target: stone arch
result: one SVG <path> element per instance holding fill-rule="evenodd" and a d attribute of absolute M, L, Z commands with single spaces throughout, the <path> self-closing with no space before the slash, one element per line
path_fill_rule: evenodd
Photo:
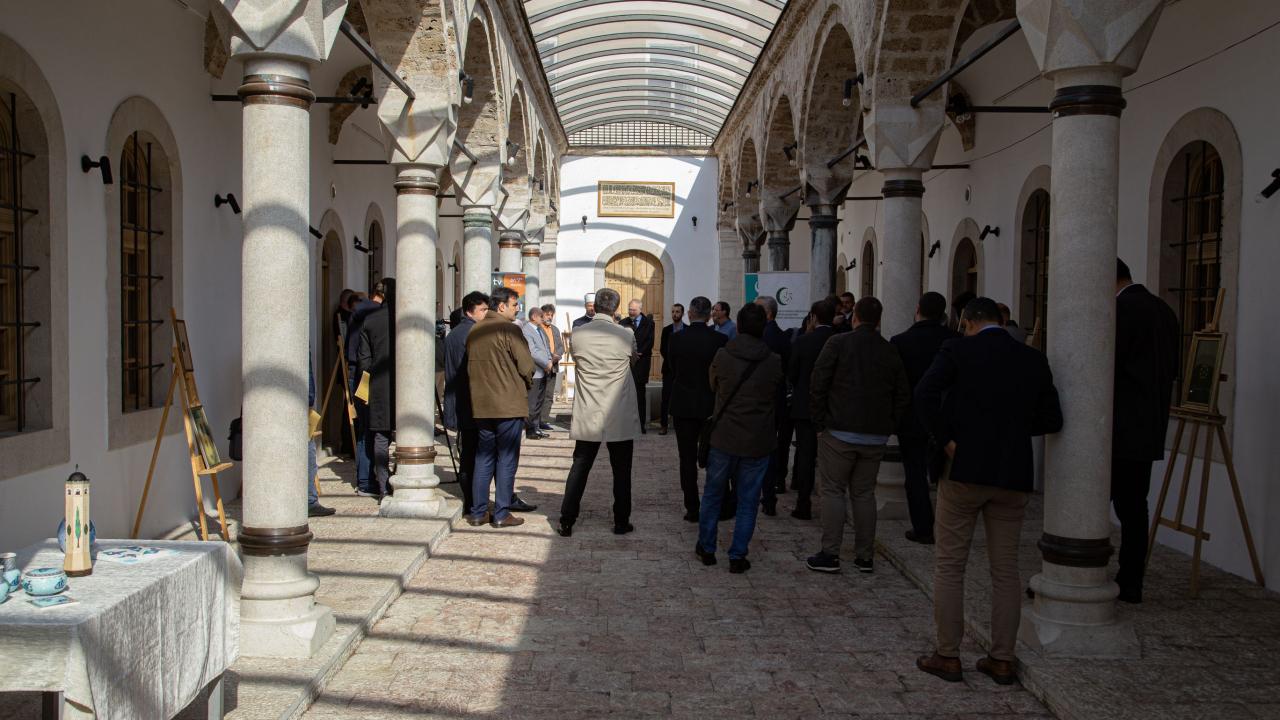
<path fill-rule="evenodd" d="M 168 276 L 149 289 L 152 314 L 164 321 L 156 325 L 149 338 L 150 363 L 167 363 L 173 329 L 167 318 L 167 308 L 172 307 L 183 317 L 183 177 L 177 141 L 163 114 L 153 102 L 135 95 L 126 99 L 116 109 L 108 125 L 106 144 L 107 155 L 114 164 L 122 160 L 125 150 L 135 136 L 144 149 L 149 146 L 151 155 L 149 184 L 162 188 L 153 200 L 151 226 L 165 232 L 150 239 L 151 273 Z M 106 189 L 107 236 L 108 406 L 109 448 L 113 449 L 142 442 L 152 436 L 158 423 L 163 390 L 151 389 L 151 408 L 123 413 L 122 340 L 122 197 L 126 168 L 122 164 L 115 169 L 117 181 Z"/>
<path fill-rule="evenodd" d="M 637 238 L 631 238 L 618 241 L 604 248 L 598 255 L 594 265 L 593 288 L 605 287 L 605 270 L 611 260 L 617 256 L 630 251 L 638 251 L 646 253 L 658 259 L 663 267 L 664 277 L 663 308 L 670 307 L 675 301 L 675 265 L 666 248 L 648 240 Z M 624 310 L 627 299 L 623 297 L 620 311 Z"/>
<path fill-rule="evenodd" d="M 879 106 L 905 104 L 912 94 L 922 89 L 948 67 L 962 10 L 970 0 L 937 0 L 929 10 L 921 10 L 918 0 L 887 0 L 880 26 L 880 33 L 875 54 L 874 75 L 868 73 L 868 80 L 875 79 L 872 86 L 875 104 Z M 924 102 L 939 105 L 943 104 L 943 93 L 936 93 Z"/>
<path fill-rule="evenodd" d="M 845 151 L 856 139 L 861 125 L 860 94 L 852 87 L 849 106 L 844 105 L 845 82 L 854 79 L 858 71 L 852 38 L 846 26 L 833 17 L 809 64 L 814 73 L 808 78 L 805 93 L 805 108 L 801 122 L 801 154 L 804 179 L 814 197 L 806 200 L 810 205 L 820 200 L 833 204 L 850 182 L 854 165 L 852 155 L 828 169 L 827 163 Z M 837 9 L 833 7 L 827 15 L 834 15 Z"/>
<path fill-rule="evenodd" d="M 951 305 L 956 296 L 966 289 L 970 289 L 977 295 L 982 295 L 985 278 L 982 244 L 978 239 L 980 229 L 972 218 L 966 217 L 959 222 L 953 235 L 947 260 L 949 269 L 947 291 L 948 304 Z M 972 253 L 973 284 L 971 288 L 965 286 L 965 282 L 958 282 L 965 268 L 959 268 L 957 261 L 963 262 L 969 259 L 968 254 Z"/>
<path fill-rule="evenodd" d="M 758 251 L 762 229 L 758 200 L 761 191 L 756 144 L 753 138 L 749 137 L 743 141 L 736 166 L 737 172 L 737 185 L 735 189 L 734 209 L 736 214 L 737 226 L 745 247 Z"/>
<path fill-rule="evenodd" d="M 787 94 L 780 94 L 773 104 L 764 141 L 763 167 L 760 179 L 762 186 L 760 197 L 761 220 L 768 229 L 789 229 L 794 223 L 794 218 L 804 196 L 796 187 L 800 180 L 798 143 L 796 139 L 794 110 Z"/>
<path fill-rule="evenodd" d="M 387 266 L 387 249 L 390 244 L 389 239 L 395 236 L 389 230 L 380 207 L 376 202 L 371 202 L 367 210 L 362 228 L 364 235 L 364 244 L 366 248 L 364 274 L 352 287 L 366 286 L 366 291 L 371 290 L 374 276 L 380 278 L 395 274 Z"/>
<path fill-rule="evenodd" d="M 43 380 L 30 390 L 34 407 L 29 407 L 24 431 L 0 438 L 0 481 L 69 460 L 69 398 L 68 291 L 67 170 L 66 143 L 60 110 L 55 96 L 39 65 L 21 46 L 7 36 L 0 33 L 0 92 L 13 93 L 16 99 L 17 123 L 23 150 L 37 156 L 23 167 L 23 203 L 37 211 L 23 226 L 24 259 L 42 268 L 29 276 L 23 287 L 24 319 L 43 323 L 30 335 L 24 361 L 24 374 L 37 375 Z"/>
<path fill-rule="evenodd" d="M 485 14 L 478 8 L 468 25 L 462 62 L 462 70 L 473 84 L 470 103 L 464 100 L 458 112 L 457 139 L 483 164 L 491 163 L 496 167 L 501 160 L 505 127 L 498 57 Z"/>
<path fill-rule="evenodd" d="M 528 140 L 528 130 L 521 84 L 517 82 L 517 90 L 511 102 L 505 125 L 505 138 L 501 152 L 504 162 L 503 173 L 503 185 L 507 192 L 502 215 L 507 222 L 516 222 L 518 214 L 529 210 L 531 191 L 529 179 L 531 165 L 530 160 L 531 151 Z M 525 223 L 521 222 L 517 225 L 523 229 Z M 515 154 L 510 153 L 514 146 Z"/>
<path fill-rule="evenodd" d="M 1016 18 L 1016 0 L 967 0 L 963 13 L 959 17 L 959 22 L 956 24 L 954 38 L 951 43 L 950 62 L 953 65 L 966 41 L 981 28 L 991 24 Z"/>
<path fill-rule="evenodd" d="M 1222 372 L 1233 375 L 1236 358 L 1237 311 L 1239 299 L 1239 277 L 1243 188 L 1243 159 L 1239 137 L 1230 118 L 1216 108 L 1202 107 L 1188 112 L 1176 120 L 1165 135 L 1154 161 L 1148 199 L 1148 232 L 1145 273 L 1129 261 L 1136 280 L 1146 279 L 1146 283 L 1165 299 L 1182 320 L 1181 298 L 1166 289 L 1180 287 L 1180 258 L 1173 257 L 1172 243 L 1180 242 L 1181 206 L 1170 199 L 1182 194 L 1182 177 L 1187 172 L 1175 166 L 1184 151 L 1197 143 L 1205 143 L 1214 150 L 1221 165 L 1221 227 L 1218 233 L 1221 240 L 1218 249 L 1220 285 L 1226 289 L 1220 329 L 1228 334 Z M 1236 383 L 1222 383 L 1219 393 L 1219 409 L 1231 422 Z"/>
<path fill-rule="evenodd" d="M 314 296 L 317 347 L 314 351 L 314 371 L 317 382 L 316 393 L 324 393 L 324 386 L 338 358 L 334 316 L 341 291 L 345 288 L 346 270 L 345 233 L 338 213 L 331 208 L 324 213 L 318 228 L 323 238 L 313 243 L 312 265 L 315 273 Z M 330 401 L 322 419 L 323 441 L 332 447 L 340 447 L 345 429 L 343 423 L 345 408 L 343 403 Z M 317 410 L 324 399 L 318 398 L 316 404 Z"/>

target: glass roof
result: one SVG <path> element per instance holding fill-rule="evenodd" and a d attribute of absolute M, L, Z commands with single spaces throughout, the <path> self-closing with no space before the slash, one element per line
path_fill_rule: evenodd
<path fill-rule="evenodd" d="M 719 131 L 785 4 L 785 0 L 526 0 L 525 9 L 560 116 L 571 145 L 627 145 L 626 136 L 642 128 L 646 145 L 709 145 Z"/>

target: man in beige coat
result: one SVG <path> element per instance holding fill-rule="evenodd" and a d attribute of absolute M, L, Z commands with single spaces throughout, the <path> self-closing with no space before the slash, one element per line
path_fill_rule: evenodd
<path fill-rule="evenodd" d="M 576 441 L 572 466 L 567 479 L 558 532 L 568 538 L 579 514 L 581 500 L 589 473 L 602 443 L 607 443 L 613 475 L 613 533 L 620 534 L 631 532 L 634 528 L 629 521 L 631 506 L 631 476 L 633 444 L 640 431 L 636 391 L 630 368 L 636 356 L 634 334 L 611 319 L 621 303 L 617 291 L 605 288 L 595 294 L 595 314 L 591 320 L 573 331 L 573 354 L 576 362 L 574 403 L 570 436 Z"/>

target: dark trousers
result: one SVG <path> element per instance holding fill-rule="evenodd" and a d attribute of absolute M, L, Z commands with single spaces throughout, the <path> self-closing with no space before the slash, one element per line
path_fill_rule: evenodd
<path fill-rule="evenodd" d="M 470 513 L 473 506 L 473 483 L 476 461 L 476 453 L 478 441 L 478 430 L 473 426 L 459 430 L 457 434 L 460 460 L 458 479 L 463 498 L 464 512 Z"/>
<path fill-rule="evenodd" d="M 794 427 L 794 423 L 789 416 L 787 408 L 784 406 L 776 410 L 778 420 L 777 446 L 771 460 L 769 474 L 765 485 L 771 485 L 778 492 L 785 492 Z"/>
<path fill-rule="evenodd" d="M 558 379 L 558 373 L 553 374 L 547 374 L 545 377 L 545 387 L 541 412 L 540 423 L 550 424 L 552 408 L 555 398 Z"/>
<path fill-rule="evenodd" d="M 389 481 L 390 476 L 389 461 L 389 451 L 391 439 L 391 431 L 383 430 L 372 430 L 366 443 L 372 450 L 372 471 L 373 477 L 372 490 L 383 495 L 390 494 L 391 488 Z"/>
<path fill-rule="evenodd" d="M 572 464 L 566 483 L 566 488 L 561 509 L 560 524 L 572 526 L 579 516 L 581 500 L 584 493 L 588 476 L 600 448 L 601 442 L 584 441 L 578 440 L 575 445 Z M 615 527 L 628 524 L 631 510 L 631 480 L 633 441 L 607 442 L 613 477 L 613 519 Z"/>
<path fill-rule="evenodd" d="M 371 493 L 374 489 L 370 487 L 371 469 L 373 465 L 374 449 L 368 426 L 368 404 L 358 399 L 353 399 L 356 415 L 354 423 L 355 439 L 356 446 L 354 452 L 356 467 L 356 489 Z M 351 391 L 353 395 L 358 386 L 359 374 L 352 365 Z"/>
<path fill-rule="evenodd" d="M 636 387 L 638 414 L 643 433 L 646 426 L 647 409 L 646 404 L 646 393 L 648 378 L 650 372 L 651 362 L 651 356 L 642 356 L 631 366 L 634 383 Z"/>
<path fill-rule="evenodd" d="M 477 433 L 477 447 L 473 483 L 473 504 L 470 511 L 473 516 L 482 515 L 488 508 L 489 490 L 491 485 L 495 487 L 494 520 L 503 520 L 509 515 L 514 493 L 514 481 L 519 459 L 521 435 L 525 419 L 519 417 L 500 419 L 476 419 Z"/>
<path fill-rule="evenodd" d="M 541 421 L 543 404 L 546 400 L 547 377 L 533 378 L 528 391 L 528 416 L 525 421 L 524 428 L 527 434 L 537 432 Z"/>
<path fill-rule="evenodd" d="M 919 537 L 933 537 L 934 513 L 930 498 L 929 473 L 931 465 L 930 458 L 930 444 L 928 436 L 923 435 L 903 434 L 898 437 L 905 478 L 905 490 L 909 515 L 914 533 Z"/>
<path fill-rule="evenodd" d="M 700 508 L 700 496 L 698 484 L 697 448 L 699 438 L 705 419 L 673 417 L 679 460 L 679 478 L 686 512 L 697 514 Z"/>
<path fill-rule="evenodd" d="M 673 380 L 664 374 L 662 381 L 661 395 L 660 414 L 659 422 L 662 428 L 667 428 L 669 424 L 669 414 L 670 400 L 674 385 Z"/>
<path fill-rule="evenodd" d="M 1115 580 L 1122 592 L 1141 595 L 1143 584 L 1149 535 L 1148 499 L 1152 461 L 1112 458 L 1111 498 L 1114 510 L 1121 524 L 1121 546 L 1119 552 L 1119 570 Z"/>
<path fill-rule="evenodd" d="M 809 419 L 793 419 L 795 435 L 796 449 L 792 475 L 792 486 L 797 494 L 796 511 L 812 513 L 811 499 L 815 484 L 817 445 L 817 435 L 815 426 Z"/>

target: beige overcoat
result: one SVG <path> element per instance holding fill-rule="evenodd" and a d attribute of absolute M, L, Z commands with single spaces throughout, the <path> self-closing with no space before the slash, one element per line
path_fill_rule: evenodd
<path fill-rule="evenodd" d="M 631 363 L 636 351 L 633 333 L 598 312 L 591 321 L 575 329 L 572 334 L 572 351 L 575 367 L 573 411 L 570 436 L 575 440 L 602 442 L 617 442 L 637 439 L 640 430 L 635 386 L 631 372 Z"/>

